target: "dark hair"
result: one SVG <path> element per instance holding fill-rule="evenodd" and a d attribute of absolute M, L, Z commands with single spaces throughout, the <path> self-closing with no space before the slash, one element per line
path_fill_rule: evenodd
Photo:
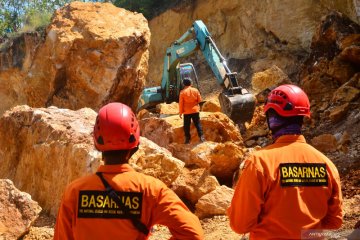
<path fill-rule="evenodd" d="M 106 151 L 102 152 L 102 153 L 103 161 L 104 159 L 106 165 L 120 164 L 124 164 L 129 162 L 128 161 L 131 157 L 138 149 L 138 147 L 136 147 L 136 148 L 128 150 L 120 150 Z"/>
<path fill-rule="evenodd" d="M 184 78 L 183 81 L 183 85 L 188 86 L 190 86 L 192 84 L 192 80 L 189 78 Z"/>
<path fill-rule="evenodd" d="M 267 120 L 270 116 L 275 116 L 280 119 L 281 119 L 288 124 L 297 124 L 301 125 L 303 124 L 304 116 L 293 116 L 285 117 L 278 114 L 274 109 L 270 108 L 266 113 Z"/>

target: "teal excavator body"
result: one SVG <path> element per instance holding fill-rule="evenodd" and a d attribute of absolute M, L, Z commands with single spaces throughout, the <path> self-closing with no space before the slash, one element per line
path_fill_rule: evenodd
<path fill-rule="evenodd" d="M 194 66 L 190 63 L 184 63 L 180 64 L 180 60 L 200 50 L 214 74 L 219 85 L 222 86 L 223 90 L 219 97 L 220 104 L 223 112 L 231 118 L 235 123 L 240 124 L 251 121 L 255 108 L 256 101 L 254 96 L 245 89 L 240 86 L 236 77 L 237 72 L 231 72 L 226 63 L 225 59 L 221 54 L 213 40 L 205 25 L 200 19 L 194 22 L 192 27 L 177 40 L 168 47 L 164 59 L 163 72 L 161 86 L 146 88 L 143 91 L 138 104 L 138 110 L 144 109 L 150 109 L 163 102 L 169 103 L 174 102 L 178 102 L 181 89 L 183 88 L 182 81 L 185 77 L 189 77 L 195 82 L 195 86 L 199 88 L 199 83 Z M 184 41 L 190 37 L 192 37 L 190 40 Z"/>

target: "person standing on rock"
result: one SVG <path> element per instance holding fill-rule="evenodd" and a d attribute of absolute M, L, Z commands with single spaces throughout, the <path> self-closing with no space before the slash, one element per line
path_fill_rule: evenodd
<path fill-rule="evenodd" d="M 205 140 L 203 133 L 202 128 L 200 121 L 200 113 L 199 115 L 200 108 L 199 104 L 201 101 L 201 96 L 199 92 L 196 88 L 192 87 L 192 80 L 189 78 L 184 78 L 183 81 L 184 89 L 180 91 L 179 100 L 179 116 L 181 119 L 184 114 L 183 126 L 185 137 L 185 144 L 189 144 L 191 139 L 190 130 L 191 120 L 192 120 L 197 130 L 197 132 L 201 142 L 204 142 Z"/>
<path fill-rule="evenodd" d="M 149 229 L 156 224 L 167 226 L 174 239 L 204 239 L 203 231 L 198 218 L 192 213 L 188 209 L 172 190 L 159 180 L 134 171 L 127 162 L 138 149 L 140 134 L 139 125 L 135 115 L 129 107 L 121 103 L 110 103 L 101 108 L 98 114 L 94 128 L 94 142 L 96 149 L 102 152 L 105 165 L 99 166 L 97 173 L 77 179 L 68 185 L 63 196 L 56 221 L 54 237 L 55 240 L 74 239 L 146 239 L 150 236 Z"/>
<path fill-rule="evenodd" d="M 250 232 L 250 239 L 309 239 L 313 233 L 322 229 L 337 229 L 341 227 L 342 221 L 342 197 L 339 174 L 336 167 L 327 157 L 307 143 L 301 132 L 304 117 L 310 117 L 310 105 L 308 97 L 303 90 L 294 85 L 287 84 L 279 86 L 270 92 L 264 107 L 269 128 L 271 130 L 274 143 L 256 152 L 244 162 L 241 175 L 236 186 L 231 204 L 227 211 L 232 229 L 236 232 L 241 234 Z"/>

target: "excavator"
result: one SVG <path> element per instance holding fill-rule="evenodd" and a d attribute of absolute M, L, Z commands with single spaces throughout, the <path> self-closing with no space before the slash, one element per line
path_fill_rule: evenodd
<path fill-rule="evenodd" d="M 222 112 L 231 118 L 235 123 L 240 125 L 251 121 L 255 108 L 256 98 L 244 88 L 240 86 L 236 77 L 237 73 L 230 71 L 225 59 L 221 54 L 204 23 L 200 20 L 196 20 L 190 28 L 177 40 L 168 47 L 164 59 L 163 72 L 161 86 L 146 88 L 143 91 L 138 104 L 138 110 L 155 108 L 156 104 L 167 102 L 165 103 L 178 102 L 180 92 L 183 87 L 182 80 L 187 77 L 191 78 L 195 84 L 195 87 L 199 88 L 199 81 L 194 67 L 192 63 L 180 63 L 180 60 L 200 50 L 214 74 L 218 83 L 223 89 L 219 96 L 219 100 Z"/>

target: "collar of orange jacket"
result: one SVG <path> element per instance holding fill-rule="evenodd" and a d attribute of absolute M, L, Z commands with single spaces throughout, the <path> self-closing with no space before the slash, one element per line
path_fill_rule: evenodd
<path fill-rule="evenodd" d="M 282 143 L 299 142 L 306 143 L 305 137 L 302 135 L 283 135 L 276 139 L 275 143 Z"/>
<path fill-rule="evenodd" d="M 97 170 L 98 172 L 109 173 L 119 173 L 131 171 L 135 171 L 134 170 L 129 164 L 117 164 L 113 165 L 103 165 L 99 166 L 98 170 Z"/>

